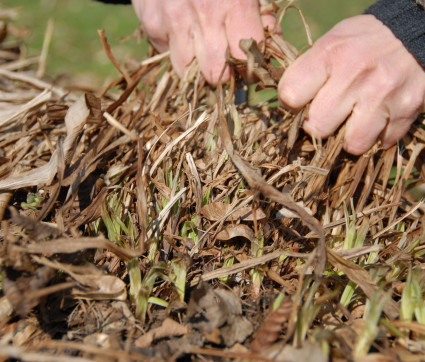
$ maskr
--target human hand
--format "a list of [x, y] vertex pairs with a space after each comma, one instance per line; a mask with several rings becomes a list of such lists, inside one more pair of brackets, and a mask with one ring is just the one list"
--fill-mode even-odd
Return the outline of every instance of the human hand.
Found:
[[[203, 75], [209, 83], [217, 84], [221, 73], [224, 67], [226, 50], [230, 48], [230, 53], [234, 58], [246, 59], [245, 55], [239, 47], [240, 39], [254, 38], [257, 42], [264, 40], [264, 27], [269, 26], [270, 30], [275, 24], [274, 18], [271, 14], [260, 15], [260, 9], [258, 0], [228, 0], [224, 1], [210, 0], [132, 0], [133, 6], [143, 29], [156, 49], [161, 52], [170, 50], [171, 61], [177, 73], [182, 76], [187, 65], [196, 57]], [[230, 78], [230, 70], [226, 69], [221, 82], [227, 82]]]
[[423, 106], [425, 98], [425, 73], [422, 67], [397, 37], [384, 25], [372, 15], [362, 15], [343, 20], [321, 38], [304, 54], [297, 59], [285, 72], [279, 84], [279, 96], [284, 105], [297, 111], [311, 101], [308, 118], [304, 122], [303, 127], [307, 133], [315, 137], [327, 138], [346, 120], [345, 151], [357, 155], [365, 153], [380, 138], [384, 149], [392, 146], [407, 133]]

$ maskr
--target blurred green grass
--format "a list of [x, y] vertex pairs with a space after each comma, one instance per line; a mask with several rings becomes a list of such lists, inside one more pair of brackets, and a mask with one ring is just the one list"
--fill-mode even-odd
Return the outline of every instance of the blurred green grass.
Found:
[[[305, 17], [306, 21], [310, 28], [313, 40], [315, 40], [333, 27], [338, 22], [345, 18], [361, 14], [366, 8], [375, 2], [375, 0], [298, 0], [293, 3], [300, 8]], [[283, 20], [282, 28], [284, 37], [299, 48], [307, 45], [304, 26], [297, 12], [292, 9], [288, 11], [287, 15]]]
[[[123, 62], [130, 57], [140, 60], [146, 55], [147, 45], [145, 41], [139, 43], [134, 37], [123, 42], [122, 39], [134, 33], [138, 25], [138, 21], [131, 6], [113, 5], [107, 5], [91, 0], [2, 0], [0, 6], [7, 8], [19, 9], [19, 17], [12, 22], [18, 26], [26, 26], [32, 33], [26, 40], [29, 55], [39, 54], [43, 41], [45, 31], [49, 18], [54, 19], [55, 28], [48, 57], [47, 72], [48, 76], [55, 77], [65, 74], [85, 80], [97, 86], [119, 75], [116, 69], [111, 65], [104, 52], [96, 30], [105, 29], [108, 39], [119, 62]], [[343, 18], [361, 13], [374, 0], [298, 0], [295, 4], [301, 8], [311, 29], [312, 35], [315, 40]], [[285, 37], [299, 48], [307, 44], [303, 25], [296, 11], [290, 11], [284, 19], [283, 31]]]
[[97, 30], [105, 29], [108, 40], [118, 61], [122, 63], [130, 57], [141, 59], [147, 54], [147, 42], [138, 43], [135, 37], [122, 42], [125, 37], [133, 35], [138, 26], [138, 21], [131, 6], [106, 5], [92, 0], [1, 0], [0, 7], [18, 9], [19, 17], [13, 21], [13, 25], [27, 27], [31, 32], [30, 36], [25, 39], [29, 55], [39, 55], [42, 45], [47, 23], [50, 18], [54, 20], [54, 31], [48, 56], [46, 73], [51, 77], [55, 77], [65, 74], [78, 78], [85, 83], [103, 84], [106, 78], [111, 79], [117, 77], [118, 73], [105, 54]]

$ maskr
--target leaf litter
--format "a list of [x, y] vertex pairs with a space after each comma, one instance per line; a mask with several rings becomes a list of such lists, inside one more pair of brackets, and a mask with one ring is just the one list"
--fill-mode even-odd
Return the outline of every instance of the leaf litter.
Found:
[[[15, 34], [9, 34], [6, 20], [16, 13], [1, 10], [0, 57], [0, 192], [1, 246], [0, 353], [2, 360], [11, 359], [54, 361], [119, 360], [307, 360], [416, 360], [425, 353], [425, 338], [423, 203], [418, 199], [425, 174], [423, 119], [419, 119], [400, 144], [384, 151], [377, 145], [364, 155], [356, 158], [342, 151], [343, 127], [326, 141], [310, 139], [300, 127], [308, 109], [293, 115], [277, 104], [276, 86], [283, 71], [296, 58], [297, 50], [270, 30], [266, 42], [260, 44], [247, 40], [240, 44], [248, 60], [227, 59], [235, 74], [229, 85], [215, 89], [206, 84], [194, 62], [181, 80], [174, 74], [167, 56], [153, 53], [138, 65], [127, 68], [117, 63], [104, 32], [99, 33], [106, 53], [122, 75], [102, 90], [89, 92], [66, 89], [37, 78], [35, 65], [46, 60], [41, 57], [26, 60]], [[252, 100], [235, 102], [236, 89], [247, 87], [237, 73], [244, 72], [251, 85]], [[294, 5], [281, 2], [269, 5], [279, 19]]]

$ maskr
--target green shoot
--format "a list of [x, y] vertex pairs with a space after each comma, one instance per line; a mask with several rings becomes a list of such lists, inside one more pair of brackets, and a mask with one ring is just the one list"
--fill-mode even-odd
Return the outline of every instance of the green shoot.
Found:
[[314, 298], [315, 294], [321, 284], [315, 280], [309, 288], [310, 280], [306, 280], [304, 289], [304, 293], [307, 292], [307, 296], [305, 301], [301, 309], [298, 314], [296, 328], [295, 341], [296, 345], [305, 340], [308, 331], [315, 318], [321, 307], [321, 303], [315, 303]]
[[357, 359], [365, 356], [368, 352], [378, 333], [378, 325], [381, 315], [384, 306], [391, 297], [390, 293], [385, 293], [381, 290], [376, 291], [371, 300], [368, 300], [366, 306], [366, 310], [363, 318], [365, 322], [365, 324], [361, 333], [358, 338], [354, 353]]
[[142, 284], [141, 275], [141, 271], [138, 262], [138, 260], [139, 259], [135, 258], [128, 261], [127, 264], [130, 282], [129, 293], [130, 301], [131, 303], [135, 303], [138, 293], [141, 288]]
[[36, 210], [41, 207], [41, 205], [44, 199], [43, 195], [42, 195], [38, 193], [30, 193], [27, 195], [27, 199], [26, 202], [21, 202], [21, 207], [24, 209], [29, 209]]
[[[250, 274], [253, 290], [254, 298], [259, 295], [262, 281], [263, 281], [264, 275], [260, 265], [259, 267], [251, 269], [249, 274]], [[264, 241], [264, 237], [263, 232], [259, 231], [257, 236], [255, 236], [251, 242], [251, 255], [254, 257], [260, 257], [263, 253]]]
[[161, 262], [152, 267], [146, 274], [141, 283], [140, 288], [137, 292], [136, 303], [136, 318], [140, 320], [142, 323], [145, 321], [148, 304], [150, 295], [152, 292], [155, 282], [157, 278], [167, 279], [163, 272], [166, 268], [165, 263]]
[[[361, 247], [364, 243], [367, 233], [369, 229], [369, 221], [366, 217], [358, 230], [355, 225], [354, 221], [347, 225], [347, 235], [345, 240], [343, 249], [345, 249]], [[351, 303], [357, 284], [351, 281], [349, 281], [344, 290], [341, 297], [340, 302], [343, 306], [347, 306]]]
[[208, 188], [202, 198], [202, 206], [207, 205], [209, 202], [210, 198], [211, 188]]
[[169, 305], [170, 304], [166, 301], [160, 298], [154, 297], [152, 296], [148, 298], [148, 303], [156, 305], [162, 307], [167, 308]]
[[184, 301], [185, 296], [186, 280], [188, 264], [187, 260], [183, 258], [175, 258], [171, 263], [171, 268], [172, 268], [170, 276], [170, 280], [173, 284], [179, 298], [179, 301]]
[[194, 241], [195, 245], [197, 244], [199, 240], [196, 215], [195, 215], [193, 216], [192, 216], [191, 220], [185, 221], [181, 227], [180, 236], [184, 238], [190, 238]]
[[401, 306], [401, 319], [405, 321], [410, 322], [415, 318], [417, 322], [421, 324], [425, 324], [425, 302], [423, 299], [423, 292], [425, 279], [421, 272], [417, 270], [413, 270], [409, 267], [406, 283], [402, 293]]
[[276, 298], [273, 303], [272, 310], [273, 312], [277, 310], [283, 301], [285, 297], [286, 296], [284, 292], [282, 292], [284, 291], [280, 292]]
[[[223, 268], [230, 266], [232, 266], [234, 263], [235, 258], [231, 254], [231, 256], [225, 259], [223, 263]], [[228, 279], [228, 275], [219, 277], [219, 281], [220, 279], [223, 283], [227, 283]]]

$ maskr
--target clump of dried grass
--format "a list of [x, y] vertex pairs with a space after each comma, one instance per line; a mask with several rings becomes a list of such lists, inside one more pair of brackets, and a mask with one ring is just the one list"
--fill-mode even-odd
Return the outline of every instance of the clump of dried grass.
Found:
[[[424, 317], [423, 241], [422, 232], [423, 203], [415, 201], [407, 190], [424, 178], [424, 132], [419, 122], [403, 140], [403, 144], [384, 151], [377, 146], [361, 157], [351, 157], [342, 151], [343, 129], [326, 141], [315, 143], [299, 129], [305, 113], [294, 115], [274, 104], [275, 98], [256, 104], [235, 104], [234, 92], [238, 79], [218, 92], [205, 83], [194, 63], [183, 78], [179, 80], [164, 57], [152, 56], [133, 72], [121, 70], [122, 76], [97, 95], [72, 93], [39, 80], [19, 58], [19, 48], [6, 46], [0, 63], [1, 89], [0, 160], [1, 214], [10, 206], [2, 223], [2, 334], [0, 354], [16, 358], [49, 358], [64, 361], [70, 353], [84, 360], [93, 356], [115, 359], [172, 359], [185, 355], [197, 359], [200, 355], [227, 358], [306, 360], [310, 358], [414, 358], [423, 351]], [[243, 43], [249, 61], [229, 60], [234, 68], [246, 68], [248, 76], [262, 88], [275, 89], [281, 73], [295, 57], [293, 48], [271, 32], [265, 44]]]

